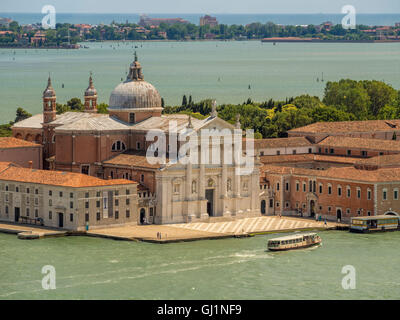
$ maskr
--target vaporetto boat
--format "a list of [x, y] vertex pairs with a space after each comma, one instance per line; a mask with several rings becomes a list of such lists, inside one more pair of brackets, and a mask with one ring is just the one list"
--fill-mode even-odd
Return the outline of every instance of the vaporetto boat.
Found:
[[270, 239], [268, 242], [268, 249], [271, 251], [281, 251], [299, 249], [306, 248], [317, 245], [321, 244], [322, 240], [317, 233], [298, 233], [300, 234], [295, 234], [287, 236], [276, 238]]

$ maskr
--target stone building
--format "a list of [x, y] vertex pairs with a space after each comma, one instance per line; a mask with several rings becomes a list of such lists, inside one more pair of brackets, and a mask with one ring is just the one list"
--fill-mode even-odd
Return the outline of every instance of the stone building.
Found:
[[137, 183], [123, 179], [105, 180], [77, 173], [22, 168], [10, 163], [0, 162], [0, 221], [43, 224], [45, 226], [81, 231], [85, 229], [87, 225], [91, 228], [129, 224], [139, 224], [137, 209]]

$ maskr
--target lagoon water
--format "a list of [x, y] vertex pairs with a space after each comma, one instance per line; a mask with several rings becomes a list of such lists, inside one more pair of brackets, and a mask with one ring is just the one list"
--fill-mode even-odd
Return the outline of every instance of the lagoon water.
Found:
[[[400, 233], [353, 234], [342, 231], [319, 232], [323, 240], [323, 246], [304, 250], [273, 253], [265, 251], [267, 239], [277, 235], [257, 236], [252, 238], [203, 241], [160, 245], [83, 237], [67, 237], [28, 241], [18, 240], [15, 235], [0, 234], [0, 299], [400, 299], [400, 288], [398, 244], [400, 240]], [[42, 277], [41, 269], [45, 265], [53, 265], [56, 270], [56, 290], [43, 290], [41, 285]], [[342, 285], [342, 268], [347, 265], [353, 265], [356, 271], [356, 290], [343, 290]]]
[[[48, 74], [51, 73], [58, 101], [64, 103], [72, 97], [83, 97], [83, 93], [87, 86], [90, 70], [94, 75], [94, 82], [99, 94], [99, 102], [107, 102], [112, 89], [126, 76], [129, 64], [133, 61], [133, 51], [137, 50], [143, 69], [145, 79], [155, 85], [167, 105], [176, 105], [181, 103], [183, 94], [192, 95], [195, 101], [206, 98], [215, 98], [218, 103], [241, 103], [250, 97], [255, 101], [264, 101], [271, 98], [280, 99], [305, 93], [322, 96], [326, 81], [336, 81], [342, 78], [383, 80], [399, 89], [400, 85], [400, 43], [366, 44], [346, 43], [279, 43], [275, 45], [258, 41], [206, 41], [202, 42], [117, 42], [83, 43], [90, 48], [77, 50], [37, 49], [0, 49], [0, 124], [15, 119], [15, 110], [19, 105], [33, 114], [41, 112], [42, 106], [41, 95], [47, 83]], [[322, 79], [322, 72], [325, 81], [316, 81]]]

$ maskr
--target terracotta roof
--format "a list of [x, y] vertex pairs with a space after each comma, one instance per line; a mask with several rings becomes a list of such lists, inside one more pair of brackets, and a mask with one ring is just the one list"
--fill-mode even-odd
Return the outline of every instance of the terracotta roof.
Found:
[[290, 154], [291, 155], [285, 155], [263, 156], [260, 157], [260, 162], [264, 164], [282, 163], [299, 162], [327, 162], [347, 164], [353, 164], [360, 160], [358, 159], [360, 158], [345, 157], [325, 155], [311, 154], [298, 154], [294, 155]]
[[329, 136], [317, 144], [320, 146], [339, 147], [357, 149], [364, 149], [384, 151], [396, 151], [400, 152], [400, 141], [392, 140], [375, 139], [357, 138], [346, 137], [334, 136]]
[[157, 169], [161, 167], [161, 164], [152, 164], [148, 162], [145, 152], [140, 152], [130, 151], [126, 153], [122, 153], [108, 160], [103, 162], [103, 165], [107, 166], [108, 165], [122, 166], [131, 167], [137, 167], [151, 169]]
[[311, 146], [312, 144], [309, 140], [304, 137], [291, 137], [287, 138], [283, 138], [263, 139], [255, 139], [254, 141], [254, 145], [256, 149], [267, 148], [277, 148], [294, 147]]
[[375, 182], [400, 182], [400, 168], [383, 168], [375, 170], [366, 170], [358, 169], [352, 166], [350, 167], [332, 167], [325, 170], [317, 170], [301, 168], [287, 167], [275, 165], [264, 165], [262, 168], [264, 174], [268, 177], [268, 174], [281, 174], [311, 176], [322, 178], [350, 180], [354, 181], [374, 183]]
[[391, 155], [387, 155], [372, 157], [373, 158], [362, 159], [356, 162], [357, 167], [358, 166], [366, 166], [387, 167], [400, 167], [400, 154], [395, 154]]
[[353, 121], [331, 122], [319, 122], [315, 123], [302, 127], [289, 130], [289, 132], [296, 132], [319, 133], [340, 133], [361, 132], [384, 131], [396, 131], [400, 130], [400, 120], [368, 120], [364, 121]]
[[42, 184], [47, 185], [71, 187], [77, 188], [81, 187], [114, 186], [119, 185], [136, 184], [136, 182], [122, 179], [105, 180], [83, 174], [68, 172], [32, 169], [17, 167], [9, 163], [0, 162], [0, 180]]
[[13, 148], [32, 147], [40, 147], [40, 145], [35, 143], [12, 137], [0, 137], [0, 149]]

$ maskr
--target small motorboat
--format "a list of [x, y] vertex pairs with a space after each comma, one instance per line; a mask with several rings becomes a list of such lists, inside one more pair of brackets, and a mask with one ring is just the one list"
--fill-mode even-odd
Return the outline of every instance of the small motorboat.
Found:
[[313, 246], [321, 244], [322, 240], [317, 233], [298, 233], [300, 234], [295, 234], [283, 237], [275, 238], [268, 240], [268, 250], [273, 251], [281, 251], [299, 249], [307, 248]]

